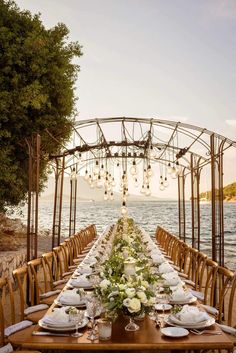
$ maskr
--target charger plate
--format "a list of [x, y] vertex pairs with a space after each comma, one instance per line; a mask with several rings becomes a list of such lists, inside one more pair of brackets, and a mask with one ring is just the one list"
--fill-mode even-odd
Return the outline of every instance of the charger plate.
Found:
[[208, 320], [197, 323], [189, 323], [177, 324], [171, 320], [171, 315], [164, 319], [166, 323], [167, 324], [171, 326], [180, 327], [190, 329], [204, 329], [204, 328], [212, 326], [215, 322], [215, 319], [210, 317]]

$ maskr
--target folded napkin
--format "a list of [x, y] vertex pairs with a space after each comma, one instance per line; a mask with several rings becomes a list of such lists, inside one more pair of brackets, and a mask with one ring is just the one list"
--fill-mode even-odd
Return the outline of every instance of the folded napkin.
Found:
[[54, 311], [47, 315], [45, 315], [42, 319], [42, 321], [46, 324], [54, 326], [66, 326], [71, 325], [71, 322], [69, 322], [69, 315], [65, 313], [66, 308], [62, 307], [64, 308], [55, 308]]
[[196, 307], [194, 306], [184, 305], [182, 309], [179, 313], [176, 314], [176, 318], [178, 319], [183, 323], [198, 323], [206, 321], [209, 319], [209, 315], [205, 312], [201, 311]]
[[170, 273], [166, 273], [162, 274], [162, 277], [165, 279], [164, 284], [166, 285], [173, 286], [177, 286], [177, 285], [182, 283], [182, 282], [177, 273], [175, 272], [168, 272]]
[[165, 274], [163, 273], [168, 273], [174, 271], [173, 267], [167, 262], [162, 263], [159, 267], [159, 272]]
[[93, 270], [92, 269], [91, 267], [87, 266], [82, 266], [84, 267], [80, 266], [82, 267], [78, 267], [76, 272], [80, 274], [91, 274]]
[[58, 289], [58, 290], [51, 291], [44, 293], [40, 295], [40, 298], [43, 299], [47, 298], [60, 293], [62, 291]]
[[201, 304], [201, 307], [205, 309], [209, 314], [214, 315], [218, 315], [219, 313], [218, 309], [216, 309], [216, 308], [209, 305], [207, 305]]
[[47, 309], [50, 307], [46, 304], [38, 304], [40, 305], [35, 305], [27, 308], [24, 310], [24, 314], [27, 315], [28, 315], [35, 312]]
[[9, 353], [13, 352], [13, 348], [11, 344], [9, 342], [8, 344], [0, 348], [0, 353]]
[[97, 259], [93, 256], [90, 256], [88, 257], [84, 260], [85, 265], [86, 264], [93, 264], [97, 263]]
[[77, 289], [72, 289], [74, 290], [69, 290], [63, 291], [58, 299], [59, 300], [61, 304], [68, 305], [78, 305], [83, 303], [83, 301], [81, 301], [81, 297], [80, 296], [77, 292]]
[[4, 330], [4, 335], [7, 337], [16, 332], [24, 329], [32, 325], [34, 323], [28, 320], [24, 320], [16, 324], [12, 325], [8, 327]]
[[152, 254], [151, 257], [153, 261], [154, 264], [161, 264], [166, 261], [165, 260], [165, 259], [162, 255]]
[[70, 283], [73, 287], [78, 287], [85, 288], [90, 287], [92, 286], [91, 282], [87, 279], [85, 275], [82, 275], [79, 277], [71, 280]]
[[189, 299], [193, 298], [193, 296], [189, 291], [185, 291], [182, 287], [183, 286], [178, 286], [176, 290], [172, 292], [171, 299], [175, 301], [189, 300]]
[[[221, 324], [217, 324], [221, 329], [221, 330], [234, 336], [236, 336], [236, 328], [231, 327], [226, 325]], [[1, 350], [0, 352], [1, 353]]]
[[196, 291], [192, 289], [190, 289], [190, 293], [198, 299], [202, 301], [204, 300], [204, 293], [197, 291]]

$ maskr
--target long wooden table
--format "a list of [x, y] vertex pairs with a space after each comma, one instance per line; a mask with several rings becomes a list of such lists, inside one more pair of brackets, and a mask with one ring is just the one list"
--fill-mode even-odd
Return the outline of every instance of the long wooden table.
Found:
[[[79, 338], [75, 338], [70, 335], [66, 337], [50, 336], [36, 336], [32, 335], [32, 331], [45, 331], [36, 324], [24, 330], [24, 334], [20, 331], [9, 336], [9, 341], [12, 345], [19, 346], [24, 349], [35, 349], [40, 350], [44, 349], [57, 350], [113, 350], [179, 350], [224, 349], [230, 350], [233, 349], [233, 343], [221, 330], [217, 325], [213, 325], [210, 329], [214, 331], [220, 331], [221, 335], [196, 335], [192, 333], [185, 337], [181, 338], [169, 338], [161, 334], [160, 328], [156, 326], [155, 322], [147, 316], [143, 321], [137, 321], [140, 328], [137, 332], [128, 332], [124, 329], [129, 320], [125, 316], [121, 316], [113, 323], [111, 340], [103, 341], [96, 340], [92, 342], [87, 339], [88, 333], [88, 327], [81, 330], [84, 334]], [[55, 307], [55, 303], [49, 308], [49, 312]], [[68, 289], [66, 284], [65, 289]]]
[[[87, 339], [87, 329], [82, 330], [84, 334], [81, 338], [67, 337], [45, 336], [33, 336], [31, 331], [43, 331], [37, 324], [24, 330], [24, 335], [20, 332], [15, 333], [9, 337], [9, 341], [13, 344], [19, 345], [21, 348], [34, 349], [41, 350], [39, 349], [84, 350], [157, 350], [187, 350], [191, 349], [195, 350], [208, 349], [233, 349], [233, 343], [222, 331], [222, 335], [201, 335], [199, 336], [191, 333], [187, 336], [182, 338], [169, 338], [161, 334], [160, 329], [155, 326], [155, 322], [151, 320], [147, 317], [142, 321], [137, 322], [141, 329], [133, 333], [125, 331], [125, 326], [129, 321], [124, 317], [119, 317], [113, 325], [112, 330], [112, 336], [110, 340], [102, 341], [97, 340], [92, 342]], [[216, 324], [212, 328], [213, 331], [217, 330], [220, 331]]]

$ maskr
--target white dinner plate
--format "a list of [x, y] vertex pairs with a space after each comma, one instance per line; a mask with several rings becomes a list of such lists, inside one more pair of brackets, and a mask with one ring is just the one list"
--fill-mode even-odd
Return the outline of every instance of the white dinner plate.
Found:
[[85, 285], [80, 285], [79, 283], [73, 282], [73, 281], [72, 279], [69, 283], [69, 287], [70, 286], [74, 288], [78, 288], [89, 289], [93, 289], [93, 285], [89, 284]]
[[193, 303], [197, 301], [197, 298], [193, 296], [194, 297], [184, 299], [182, 300], [175, 300], [170, 298], [169, 301], [172, 304], [181, 304], [179, 305], [189, 304]]
[[155, 304], [155, 309], [158, 311], [164, 311], [162, 310], [166, 311], [170, 310], [172, 307], [173, 306], [169, 304], [165, 304], [157, 303], [159, 304]]
[[[203, 329], [207, 327], [211, 326], [215, 323], [215, 319], [210, 317], [209, 320], [203, 321], [204, 322], [194, 323], [185, 323], [181, 324], [181, 327], [189, 329]], [[175, 323], [171, 320], [170, 316], [166, 318], [165, 317], [165, 321], [168, 325], [175, 326], [179, 327], [180, 325]]]
[[184, 328], [180, 327], [164, 327], [166, 328], [161, 328], [161, 333], [165, 335], [165, 336], [177, 338], [175, 337], [183, 337], [188, 335], [189, 333], [189, 331]]
[[[74, 331], [75, 329], [75, 324], [68, 325], [62, 326], [53, 325], [49, 324], [43, 322], [43, 319], [40, 319], [38, 323], [40, 327], [41, 327], [50, 331], [56, 331], [60, 332], [69, 331]], [[78, 328], [82, 328], [86, 326], [89, 320], [87, 317], [85, 317], [82, 324], [78, 326]]]
[[61, 303], [60, 300], [55, 299], [54, 302], [56, 305], [61, 306], [72, 306], [77, 308], [84, 307], [86, 305], [85, 301], [83, 301], [75, 303], [67, 302], [69, 303]]

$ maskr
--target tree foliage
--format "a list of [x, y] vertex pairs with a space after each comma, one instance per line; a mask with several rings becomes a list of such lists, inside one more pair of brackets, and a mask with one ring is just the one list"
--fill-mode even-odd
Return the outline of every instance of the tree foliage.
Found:
[[[75, 100], [74, 87], [80, 67], [74, 61], [82, 54], [79, 42], [68, 42], [69, 31], [65, 25], [61, 23], [50, 29], [46, 29], [40, 19], [40, 15], [33, 15], [28, 11], [21, 11], [13, 1], [0, 0], [0, 163], [0, 211], [4, 210], [7, 205], [16, 205], [25, 198], [28, 185], [28, 153], [25, 139], [38, 132], [42, 138], [42, 149], [41, 180], [46, 176], [46, 155], [58, 151], [61, 145], [67, 141], [71, 132], [71, 124], [75, 110]], [[52, 135], [57, 137], [58, 142], [50, 138], [46, 131], [47, 128]]]

